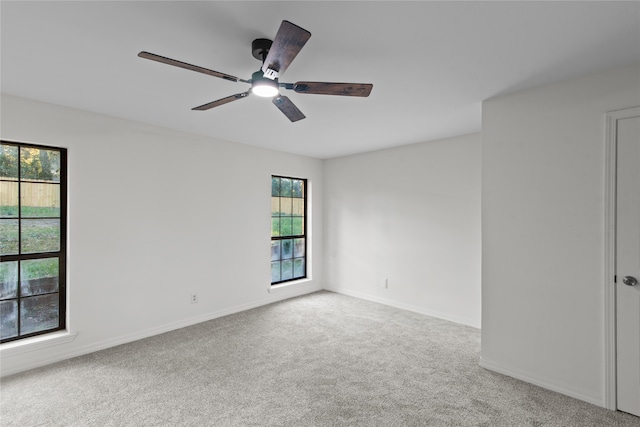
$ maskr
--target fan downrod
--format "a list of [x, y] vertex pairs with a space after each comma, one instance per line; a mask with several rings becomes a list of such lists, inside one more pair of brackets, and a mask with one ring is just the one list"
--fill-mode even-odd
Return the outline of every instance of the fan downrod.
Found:
[[272, 44], [272, 40], [260, 38], [261, 39], [255, 39], [252, 43], [252, 56], [263, 63], [266, 57]]

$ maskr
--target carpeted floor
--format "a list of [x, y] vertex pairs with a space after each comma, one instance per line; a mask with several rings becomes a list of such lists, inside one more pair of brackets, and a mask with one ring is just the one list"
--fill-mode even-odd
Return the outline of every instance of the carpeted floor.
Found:
[[59, 426], [387, 426], [640, 426], [640, 418], [608, 410], [479, 368], [480, 331], [473, 328], [329, 292], [318, 292], [131, 343], [4, 378], [1, 382], [0, 422], [4, 427]]

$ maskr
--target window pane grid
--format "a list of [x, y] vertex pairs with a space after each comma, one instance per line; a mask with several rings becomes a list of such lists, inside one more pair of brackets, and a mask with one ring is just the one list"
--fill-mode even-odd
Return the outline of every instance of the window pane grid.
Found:
[[306, 277], [306, 190], [307, 186], [305, 179], [277, 176], [272, 176], [271, 211], [271, 285]]
[[66, 233], [66, 150], [57, 148], [3, 141], [0, 146], [0, 232], [3, 236], [0, 248], [2, 259], [0, 265], [0, 342], [6, 342], [51, 332], [65, 328], [66, 243], [64, 237]]

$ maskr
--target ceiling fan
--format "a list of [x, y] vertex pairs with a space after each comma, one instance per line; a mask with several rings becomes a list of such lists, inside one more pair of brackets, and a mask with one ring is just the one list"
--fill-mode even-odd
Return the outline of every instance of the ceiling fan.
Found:
[[251, 85], [250, 89], [244, 92], [236, 94], [193, 108], [198, 111], [207, 110], [234, 101], [245, 98], [252, 94], [263, 97], [271, 97], [274, 105], [292, 122], [304, 119], [304, 115], [289, 98], [279, 93], [280, 88], [291, 90], [304, 94], [316, 94], [367, 97], [373, 88], [373, 84], [351, 83], [338, 83], [301, 81], [294, 83], [279, 83], [279, 78], [284, 72], [311, 36], [310, 32], [284, 19], [273, 41], [266, 39], [257, 39], [252, 42], [252, 55], [262, 62], [262, 68], [252, 74], [251, 79], [246, 80], [227, 74], [208, 69], [143, 51], [138, 54], [139, 57], [179, 67], [235, 82], [247, 83]]

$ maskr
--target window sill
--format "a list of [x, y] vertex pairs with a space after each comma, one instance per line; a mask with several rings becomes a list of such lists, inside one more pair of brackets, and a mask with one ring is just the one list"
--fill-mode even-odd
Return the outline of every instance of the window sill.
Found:
[[281, 291], [283, 291], [292, 286], [310, 283], [312, 282], [312, 278], [306, 278], [304, 279], [296, 280], [276, 285], [272, 286], [270, 286], [268, 291], [270, 294], [275, 293]]
[[77, 333], [71, 333], [67, 330], [58, 332], [7, 343], [0, 345], [0, 356], [5, 357], [9, 357], [61, 344], [67, 343], [72, 341], [77, 337]]

